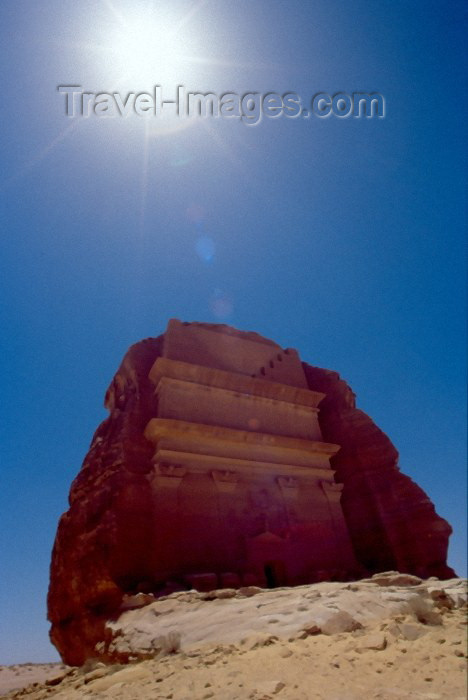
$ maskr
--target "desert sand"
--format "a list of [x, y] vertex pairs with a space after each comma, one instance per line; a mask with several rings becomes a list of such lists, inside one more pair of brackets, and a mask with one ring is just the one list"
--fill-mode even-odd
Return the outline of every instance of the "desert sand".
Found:
[[[351, 583], [325, 583], [288, 589], [254, 590], [231, 594], [223, 592], [178, 594], [125, 612], [112, 624], [114, 643], [133, 651], [132, 662], [125, 664], [106, 664], [91, 660], [83, 668], [70, 668], [54, 664], [0, 667], [0, 692], [7, 698], [73, 700], [80, 698], [114, 698], [122, 700], [276, 700], [397, 700], [466, 700], [466, 584], [460, 580], [392, 585], [391, 578]], [[153, 637], [151, 650], [148, 644], [151, 619]], [[246, 626], [246, 613], [250, 618], [250, 632]]]

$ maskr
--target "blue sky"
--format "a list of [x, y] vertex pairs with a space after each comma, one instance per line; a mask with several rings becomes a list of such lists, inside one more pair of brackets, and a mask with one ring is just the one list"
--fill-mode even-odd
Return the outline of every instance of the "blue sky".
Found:
[[[175, 2], [4, 0], [0, 7], [2, 86], [0, 148], [0, 337], [2, 356], [0, 535], [0, 663], [53, 660], [57, 657], [47, 638], [45, 603], [51, 549], [59, 516], [67, 508], [67, 494], [98, 423], [104, 418], [103, 394], [129, 344], [162, 333], [169, 317], [225, 323], [260, 332], [285, 346], [296, 347], [307, 362], [339, 371], [357, 393], [358, 403], [391, 438], [400, 452], [400, 467], [426, 490], [440, 512], [455, 527], [448, 560], [461, 575], [465, 572], [465, 387], [464, 100], [463, 2], [295, 0]], [[380, 92], [386, 99], [385, 119], [265, 119], [256, 126], [220, 119], [193, 120], [185, 129], [174, 119], [162, 128], [154, 118], [68, 119], [57, 85], [79, 84], [89, 91], [148, 90], [177, 65], [179, 83], [194, 91], [299, 93], [305, 100], [318, 92]], [[167, 48], [148, 85], [148, 60], [132, 64], [132, 76], [121, 77], [122, 69], [133, 55], [117, 31], [118, 12], [131, 27], [135, 16], [154, 19], [160, 45], [166, 25], [180, 27], [177, 57]]]

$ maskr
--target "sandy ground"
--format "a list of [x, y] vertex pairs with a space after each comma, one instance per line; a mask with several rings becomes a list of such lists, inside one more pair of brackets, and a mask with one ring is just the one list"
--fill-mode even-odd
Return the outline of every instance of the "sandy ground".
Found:
[[[158, 658], [143, 661], [125, 666], [97, 664], [79, 669], [65, 669], [57, 664], [1, 667], [0, 675], [2, 692], [7, 691], [9, 683], [36, 683], [20, 691], [14, 691], [2, 697], [36, 700], [51, 698], [55, 700], [74, 700], [80, 698], [115, 698], [119, 700], [233, 700], [403, 700], [407, 699], [448, 700], [467, 700], [466, 654], [466, 612], [462, 609], [444, 611], [441, 624], [434, 626], [415, 623], [413, 618], [400, 615], [379, 623], [373, 627], [330, 636], [322, 634], [303, 634], [303, 638], [280, 639], [265, 634], [248, 637], [238, 644], [205, 646], [191, 651], [160, 654]], [[48, 675], [49, 681], [41, 682]]]
[[34, 683], [44, 683], [47, 679], [64, 673], [68, 667], [60, 663], [46, 663], [42, 664], [32, 663], [25, 663], [9, 666], [0, 666], [0, 696], [2, 697], [10, 691], [20, 688], [23, 688]]

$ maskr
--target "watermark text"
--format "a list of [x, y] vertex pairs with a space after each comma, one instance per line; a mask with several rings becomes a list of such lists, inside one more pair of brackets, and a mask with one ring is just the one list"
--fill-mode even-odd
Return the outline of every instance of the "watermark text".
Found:
[[84, 117], [127, 117], [134, 115], [141, 117], [159, 117], [170, 112], [177, 117], [208, 117], [240, 120], [249, 125], [256, 125], [265, 117], [271, 119], [284, 117], [292, 119], [315, 117], [322, 119], [329, 117], [344, 118], [385, 118], [385, 99], [379, 92], [339, 92], [332, 94], [320, 92], [305, 102], [297, 93], [291, 92], [282, 94], [274, 93], [248, 92], [241, 94], [230, 92], [221, 93], [189, 91], [183, 86], [178, 86], [170, 97], [161, 85], [155, 85], [149, 92], [130, 92], [123, 94], [116, 92], [88, 92], [79, 85], [60, 85], [57, 89], [64, 97], [65, 113], [69, 118]]

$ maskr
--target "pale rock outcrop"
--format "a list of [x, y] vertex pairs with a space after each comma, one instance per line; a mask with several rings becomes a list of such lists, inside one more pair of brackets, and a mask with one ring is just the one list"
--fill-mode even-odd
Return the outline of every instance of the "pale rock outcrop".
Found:
[[[224, 591], [215, 591], [208, 595], [194, 591], [173, 594], [165, 599], [156, 600], [144, 607], [122, 612], [117, 619], [106, 623], [107, 642], [98, 644], [97, 654], [122, 661], [149, 658], [176, 647], [187, 653], [210, 644], [237, 645], [254, 648], [283, 639], [303, 638], [315, 634], [335, 635], [373, 628], [378, 624], [390, 619], [397, 620], [388, 631], [392, 636], [413, 640], [423, 635], [428, 628], [441, 625], [444, 611], [466, 607], [467, 599], [466, 581], [453, 578], [434, 587], [434, 581], [414, 581], [414, 576], [405, 583], [382, 585], [382, 576], [378, 575], [373, 579], [349, 583], [321, 583], [304, 586], [257, 591], [256, 595], [242, 594], [239, 590], [234, 597], [225, 598]], [[400, 574], [390, 572], [384, 576], [390, 582], [404, 579]], [[380, 637], [365, 639], [369, 649], [382, 642]]]

